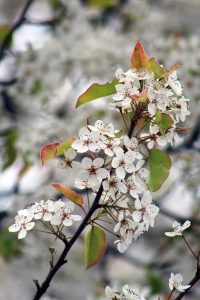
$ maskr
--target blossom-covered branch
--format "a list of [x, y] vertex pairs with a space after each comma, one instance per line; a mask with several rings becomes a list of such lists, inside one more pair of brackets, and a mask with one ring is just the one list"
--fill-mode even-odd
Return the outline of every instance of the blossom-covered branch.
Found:
[[[168, 70], [163, 67], [153, 58], [149, 58], [138, 41], [131, 58], [131, 69], [125, 72], [120, 69], [116, 70], [114, 81], [102, 85], [94, 84], [84, 93], [80, 96], [77, 102], [77, 107], [91, 101], [104, 96], [113, 95], [113, 100], [109, 106], [118, 112], [127, 129], [126, 135], [124, 128], [115, 129], [113, 124], [98, 120], [92, 125], [87, 121], [87, 125], [79, 130], [79, 137], [70, 139], [62, 143], [56, 143], [45, 145], [41, 151], [41, 158], [43, 166], [50, 158], [61, 157], [59, 167], [73, 169], [75, 176], [74, 185], [76, 189], [84, 190], [88, 196], [86, 202], [80, 194], [58, 183], [51, 184], [71, 202], [49, 200], [37, 202], [24, 209], [19, 211], [14, 224], [10, 226], [9, 230], [18, 232], [18, 238], [24, 238], [29, 230], [33, 229], [38, 224], [43, 227], [37, 230], [54, 235], [65, 243], [64, 249], [56, 263], [51, 262], [51, 269], [41, 286], [36, 279], [37, 290], [34, 300], [39, 299], [45, 293], [58, 270], [66, 263], [66, 258], [69, 251], [87, 226], [88, 230], [85, 237], [85, 265], [87, 269], [97, 263], [102, 257], [106, 249], [106, 231], [116, 236], [117, 249], [122, 253], [135, 241], [139, 238], [155, 224], [155, 220], [159, 212], [159, 208], [153, 201], [151, 192], [158, 190], [169, 175], [171, 164], [169, 156], [159, 148], [175, 142], [178, 138], [178, 133], [181, 129], [179, 123], [185, 121], [186, 116], [190, 114], [188, 107], [188, 100], [183, 96], [182, 87], [177, 78], [176, 65]], [[145, 299], [139, 293], [125, 287], [119, 299], [132, 299], [128, 296], [135, 292], [138, 298]], [[80, 221], [83, 220], [71, 238], [66, 227], [73, 225], [74, 221]], [[106, 222], [105, 218], [109, 218], [114, 223], [113, 231], [100, 224]], [[74, 203], [81, 208], [85, 215], [81, 216], [72, 214], [74, 207]], [[181, 278], [175, 275], [173, 282]], [[148, 170], [145, 164], [148, 159]], [[118, 297], [115, 292], [114, 299]], [[111, 291], [107, 294], [113, 295]]]

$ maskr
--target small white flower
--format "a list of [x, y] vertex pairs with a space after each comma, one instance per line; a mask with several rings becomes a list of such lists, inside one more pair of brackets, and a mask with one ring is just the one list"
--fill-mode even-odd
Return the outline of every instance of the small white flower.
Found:
[[113, 200], [114, 199], [115, 199], [117, 194], [119, 193], [123, 193], [123, 194], [127, 192], [127, 190], [126, 186], [118, 177], [114, 176], [110, 177], [106, 180], [103, 181], [103, 186], [104, 190], [109, 192], [109, 193]]
[[65, 159], [61, 159], [59, 162], [59, 166], [63, 168], [72, 167], [72, 162], [75, 158], [77, 153], [76, 152], [74, 149], [70, 148], [70, 149], [64, 152]]
[[111, 299], [122, 299], [121, 296], [120, 292], [115, 288], [112, 288], [108, 286], [106, 286], [105, 291], [107, 297]]
[[152, 202], [152, 198], [149, 192], [148, 192], [144, 194], [141, 200], [137, 199], [135, 201], [135, 210], [132, 215], [133, 219], [135, 222], [139, 222], [142, 220], [143, 220], [146, 226], [146, 230], [148, 230], [149, 226], [153, 227], [155, 222], [155, 218], [157, 215], [159, 211], [159, 208], [155, 205]]
[[165, 232], [165, 235], [171, 237], [177, 236], [181, 236], [183, 235], [183, 231], [190, 227], [191, 223], [189, 220], [185, 221], [183, 225], [182, 226], [179, 222], [175, 221], [174, 221], [172, 225], [173, 231], [171, 232]]
[[169, 286], [170, 290], [174, 290], [175, 289], [179, 291], [179, 292], [183, 292], [191, 286], [189, 285], [182, 285], [183, 281], [183, 278], [181, 274], [177, 274], [171, 273], [171, 275], [169, 279]]
[[136, 165], [134, 170], [132, 174], [132, 177], [136, 184], [141, 188], [143, 188], [143, 190], [145, 190], [147, 189], [147, 185], [146, 184], [149, 174], [149, 169], [148, 171], [145, 167], [144, 169], [143, 166], [145, 162], [144, 160], [139, 160]]
[[170, 74], [169, 75], [167, 79], [167, 83], [172, 89], [176, 94], [176, 95], [180, 96], [182, 93], [182, 88], [181, 84], [177, 79], [177, 72], [175, 71]]
[[126, 182], [126, 186], [128, 191], [133, 198], [138, 198], [138, 194], [142, 193], [144, 191], [144, 187], [136, 183], [135, 178], [134, 180], [134, 176], [131, 176], [127, 178]]
[[143, 158], [143, 156], [141, 152], [141, 147], [138, 142], [137, 138], [133, 137], [130, 140], [129, 138], [126, 134], [124, 137], [124, 144], [129, 152], [133, 155], [134, 158], [141, 159]]
[[129, 230], [128, 233], [128, 234], [123, 236], [119, 236], [121, 237], [113, 243], [117, 244], [117, 248], [120, 253], [124, 253], [130, 245], [132, 241], [132, 234]]
[[184, 122], [186, 117], [187, 116], [191, 114], [189, 110], [188, 109], [188, 101], [190, 100], [184, 97], [182, 97], [178, 99], [174, 97], [170, 103], [172, 111], [176, 114], [176, 117], [177, 121], [181, 121]]
[[99, 144], [102, 150], [104, 150], [105, 154], [109, 156], [109, 157], [113, 157], [114, 156], [114, 152], [117, 147], [120, 143], [120, 139], [119, 138], [113, 139], [109, 139], [104, 136], [102, 136], [100, 142], [99, 140]]
[[54, 202], [50, 200], [44, 201], [45, 200], [41, 200], [38, 204], [37, 202], [33, 205], [32, 209], [34, 213], [34, 219], [36, 220], [43, 219], [45, 221], [50, 221], [51, 218], [54, 210]]
[[132, 86], [132, 83], [129, 81], [125, 81], [124, 84], [118, 84], [115, 86], [117, 94], [114, 95], [113, 98], [116, 101], [128, 101], [129, 103], [133, 101], [132, 100], [130, 97], [132, 95], [138, 94], [139, 92], [137, 87], [136, 86]]
[[79, 189], [84, 190], [82, 189], [87, 189], [91, 188], [94, 190], [92, 191], [97, 191], [99, 187], [100, 183], [99, 181], [98, 184], [96, 186], [92, 186], [92, 188], [88, 180], [88, 176], [86, 175], [82, 175], [81, 178], [77, 178], [75, 181], [75, 186]]
[[127, 173], [131, 173], [133, 172], [135, 167], [133, 163], [134, 159], [131, 153], [128, 152], [124, 153], [124, 150], [121, 148], [117, 148], [115, 151], [116, 157], [113, 158], [112, 163], [112, 167], [116, 169], [116, 174], [120, 179], [124, 179], [127, 171]]
[[98, 185], [102, 180], [108, 176], [108, 171], [104, 168], [101, 167], [104, 165], [104, 160], [101, 158], [97, 158], [92, 161], [90, 158], [84, 157], [82, 161], [82, 166], [83, 170], [80, 173], [80, 178], [87, 178], [89, 183], [91, 187]]
[[84, 153], [88, 151], [97, 152], [100, 150], [99, 142], [100, 138], [100, 133], [96, 131], [90, 132], [88, 128], [84, 127], [79, 131], [79, 139], [78, 139], [73, 142], [71, 147], [76, 150], [77, 150], [78, 153]]
[[126, 298], [124, 299], [129, 300], [146, 300], [142, 294], [140, 292], [138, 288], [129, 288], [129, 286], [128, 285], [124, 285], [122, 289], [123, 292]]
[[114, 131], [114, 127], [112, 123], [106, 123], [101, 120], [98, 120], [96, 121], [94, 126], [88, 125], [88, 128], [93, 131], [98, 132], [104, 135], [106, 135], [110, 137], [114, 137], [115, 136]]
[[71, 213], [73, 212], [74, 208], [74, 204], [71, 202], [69, 202], [65, 203], [59, 200], [54, 203], [54, 209], [55, 213], [52, 217], [50, 221], [52, 225], [58, 225], [62, 224], [65, 226], [71, 226], [73, 223], [73, 221], [79, 221], [82, 219], [81, 216], [77, 215], [72, 215]]
[[22, 239], [26, 237], [27, 233], [27, 231], [31, 230], [35, 226], [35, 222], [31, 222], [33, 218], [33, 213], [31, 209], [26, 209], [22, 211], [21, 209], [20, 213], [15, 218], [15, 223], [9, 227], [9, 231], [12, 232], [17, 232], [19, 231], [18, 235], [18, 239]]

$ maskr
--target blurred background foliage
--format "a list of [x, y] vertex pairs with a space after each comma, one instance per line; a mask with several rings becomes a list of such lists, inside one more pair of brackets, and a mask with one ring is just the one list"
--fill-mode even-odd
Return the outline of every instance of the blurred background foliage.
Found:
[[[97, 266], [85, 273], [82, 261], [82, 245], [81, 240], [69, 258], [69, 264], [61, 271], [44, 299], [59, 300], [95, 299], [104, 296], [104, 284], [125, 283], [142, 285], [150, 288], [148, 293], [157, 299], [159, 294], [167, 291], [167, 279], [171, 271], [183, 273], [186, 280], [190, 280], [193, 269], [193, 263], [179, 239], [171, 240], [164, 238], [164, 233], [173, 220], [184, 221], [187, 217], [193, 221], [191, 243], [197, 246], [199, 231], [200, 217], [200, 174], [199, 153], [200, 145], [199, 134], [200, 124], [199, 120], [200, 80], [200, 20], [199, 15], [200, 5], [199, 0], [70, 0], [37, 0], [33, 1], [17, 0], [8, 1], [0, 0], [0, 117], [1, 121], [0, 132], [0, 210], [0, 300], [31, 299], [34, 289], [32, 278], [42, 279], [48, 268], [48, 247], [54, 245], [54, 241], [37, 233], [29, 235], [25, 243], [19, 243], [15, 236], [9, 234], [7, 230], [17, 210], [28, 204], [41, 199], [55, 198], [59, 197], [49, 184], [56, 181], [69, 185], [73, 183], [71, 174], [58, 167], [55, 160], [42, 169], [39, 160], [39, 152], [42, 145], [56, 141], [63, 141], [69, 137], [76, 136], [79, 128], [90, 118], [91, 122], [99, 118], [112, 121], [119, 126], [115, 113], [107, 109], [108, 99], [100, 100], [75, 110], [76, 98], [93, 82], [103, 83], [113, 79], [114, 73], [119, 66], [126, 70], [130, 65], [130, 56], [134, 45], [140, 39], [149, 55], [154, 56], [167, 67], [178, 62], [181, 66], [178, 73], [184, 87], [185, 95], [191, 99], [190, 105], [191, 115], [186, 126], [192, 128], [177, 146], [168, 149], [174, 164], [170, 177], [160, 191], [153, 195], [161, 210], [156, 227], [148, 233], [140, 240], [123, 256], [116, 251], [111, 237], [104, 260]], [[200, 291], [198, 287], [188, 299], [198, 300]], [[30, 4], [24, 14], [24, 6]]]

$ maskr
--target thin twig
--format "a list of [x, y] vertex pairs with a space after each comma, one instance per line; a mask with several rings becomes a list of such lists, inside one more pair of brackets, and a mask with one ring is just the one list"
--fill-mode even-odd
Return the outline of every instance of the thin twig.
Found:
[[0, 59], [1, 61], [4, 56], [4, 52], [8, 47], [12, 38], [13, 33], [24, 23], [26, 19], [25, 16], [30, 7], [35, 0], [27, 0], [27, 1], [23, 9], [22, 10], [18, 19], [13, 25], [10, 30], [5, 37], [2, 43], [0, 50]]

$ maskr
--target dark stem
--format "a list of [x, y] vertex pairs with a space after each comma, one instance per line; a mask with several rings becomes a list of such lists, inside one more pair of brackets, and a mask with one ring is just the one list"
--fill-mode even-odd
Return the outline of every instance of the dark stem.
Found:
[[1, 46], [0, 51], [0, 59], [1, 61], [4, 55], [4, 52], [8, 47], [12, 38], [13, 33], [25, 22], [25, 16], [28, 10], [34, 1], [35, 0], [27, 0], [27, 1], [23, 9], [22, 10], [20, 15], [18, 19], [13, 25], [10, 30], [5, 37]]
[[190, 251], [193, 255], [198, 262], [198, 257], [197, 256], [187, 241], [183, 234], [182, 233], [182, 237], [185, 243]]
[[170, 294], [168, 298], [167, 299], [167, 300], [171, 300], [170, 299], [174, 291], [174, 289], [173, 289]]
[[[68, 253], [74, 244], [88, 224], [87, 224], [90, 219], [95, 211], [100, 207], [99, 202], [103, 192], [103, 188], [102, 183], [97, 193], [94, 201], [90, 209], [75, 233], [69, 241], [65, 241], [65, 246], [59, 258], [55, 264], [50, 270], [46, 278], [40, 286], [38, 282], [38, 284], [36, 293], [33, 299], [34, 300], [39, 300], [45, 293], [49, 287], [52, 280], [56, 274], [59, 269], [67, 262], [66, 257]], [[129, 138], [131, 138], [136, 123], [137, 122], [133, 119], [127, 134], [128, 134]]]

